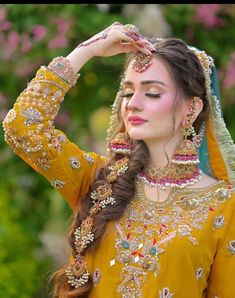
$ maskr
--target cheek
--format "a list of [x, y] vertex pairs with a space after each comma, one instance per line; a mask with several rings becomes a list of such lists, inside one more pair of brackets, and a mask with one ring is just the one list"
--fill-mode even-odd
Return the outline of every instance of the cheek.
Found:
[[160, 116], [166, 116], [167, 113], [172, 114], [173, 110], [173, 105], [174, 103], [172, 99], [165, 98], [164, 100], [162, 97], [162, 100], [157, 101], [153, 103], [152, 102], [150, 103], [149, 104], [148, 110], [153, 114], [157, 114], [156, 113]]

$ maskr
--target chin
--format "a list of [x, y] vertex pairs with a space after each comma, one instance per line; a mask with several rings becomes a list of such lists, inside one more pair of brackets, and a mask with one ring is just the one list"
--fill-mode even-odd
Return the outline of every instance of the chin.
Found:
[[147, 138], [146, 134], [145, 134], [138, 132], [128, 131], [128, 135], [129, 135], [131, 139], [136, 140], [143, 140]]

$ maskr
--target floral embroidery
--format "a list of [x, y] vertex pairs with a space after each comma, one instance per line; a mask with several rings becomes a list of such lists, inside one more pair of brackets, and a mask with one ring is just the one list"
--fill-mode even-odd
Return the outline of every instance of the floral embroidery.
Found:
[[217, 216], [214, 221], [214, 228], [218, 228], [224, 225], [225, 224], [225, 220], [223, 215], [219, 215], [221, 216]]
[[92, 279], [95, 287], [97, 284], [100, 280], [102, 276], [101, 272], [99, 268], [96, 268], [92, 274]]
[[227, 199], [231, 194], [231, 190], [229, 189], [224, 188], [220, 188], [218, 189], [214, 192], [214, 196], [216, 197], [222, 202], [226, 201]]
[[44, 133], [48, 140], [48, 147], [51, 148], [51, 147], [53, 148], [59, 152], [62, 150], [62, 144], [68, 142], [67, 138], [62, 134], [58, 134], [57, 129], [56, 131], [52, 125], [50, 126], [48, 126], [44, 131]]
[[40, 168], [47, 171], [50, 167], [48, 158], [44, 157], [40, 157], [35, 161], [37, 162], [34, 162], [35, 165]]
[[56, 99], [61, 97], [62, 96], [62, 92], [63, 91], [59, 90], [57, 91], [53, 94], [52, 99], [53, 101], [56, 100]]
[[[42, 66], [37, 73], [35, 78], [31, 80], [27, 87], [20, 95], [17, 99], [14, 108], [10, 110], [3, 121], [3, 125], [5, 136], [5, 141], [10, 145], [11, 145], [14, 151], [22, 150], [25, 155], [38, 167], [44, 170], [48, 170], [50, 166], [50, 161], [44, 154], [47, 148], [53, 148], [58, 151], [61, 151], [63, 142], [68, 142], [65, 136], [56, 130], [55, 131], [53, 121], [59, 110], [60, 104], [63, 100], [64, 94], [71, 86], [64, 82], [58, 83], [54, 82], [54, 78], [50, 71], [46, 67]], [[15, 118], [21, 115], [26, 118], [24, 122], [25, 128], [22, 135], [17, 127], [10, 124]], [[34, 152], [38, 152], [36, 160], [35, 157]], [[32, 124], [37, 124], [31, 129], [30, 130]]]
[[162, 291], [159, 291], [159, 297], [162, 298], [172, 298], [173, 297], [173, 293], [171, 293], [169, 289], [165, 287]]
[[[121, 219], [115, 225], [115, 245], [117, 253], [116, 258], [112, 260], [112, 266], [115, 265], [115, 261], [122, 263], [125, 269], [132, 268], [139, 268], [145, 272], [150, 271], [157, 278], [160, 272], [160, 262], [161, 256], [167, 249], [166, 243], [169, 247], [170, 242], [177, 236], [186, 238], [194, 245], [198, 245], [198, 240], [192, 235], [195, 229], [203, 229], [203, 225], [206, 221], [210, 213], [214, 211], [225, 199], [225, 192], [222, 192], [222, 188], [228, 187], [226, 183], [220, 181], [214, 186], [220, 190], [216, 192], [210, 190], [206, 191], [204, 190], [189, 190], [183, 189], [174, 191], [166, 202], [159, 203], [148, 200], [140, 195], [137, 184], [137, 194], [126, 209]], [[203, 268], [198, 268], [195, 274], [197, 279], [202, 277], [203, 272]], [[217, 226], [221, 226], [224, 222], [222, 217], [218, 216], [215, 222]], [[140, 275], [136, 274], [134, 279], [137, 281]], [[166, 291], [161, 294], [172, 295]], [[227, 192], [227, 200], [231, 193]], [[222, 199], [218, 198], [218, 194], [222, 195]], [[122, 279], [121, 283], [122, 287], [124, 282]]]
[[41, 123], [43, 119], [41, 114], [38, 110], [31, 107], [30, 108], [24, 109], [20, 109], [20, 113], [25, 117], [27, 118], [24, 123], [27, 126], [32, 125], [30, 124]]
[[59, 188], [57, 189], [64, 187], [62, 186], [66, 183], [62, 181], [57, 179], [53, 179], [51, 183], [54, 188]]
[[90, 155], [88, 154], [90, 153], [84, 153], [83, 155], [84, 159], [86, 159], [90, 164], [94, 163], [94, 158]]
[[191, 235], [191, 231], [192, 229], [187, 225], [179, 225], [178, 228], [178, 234], [180, 237], [187, 236], [188, 236], [188, 237], [192, 242], [194, 245], [198, 244], [197, 240], [193, 237]]
[[115, 246], [118, 250], [117, 260], [122, 263], [127, 264], [132, 263], [134, 264], [138, 262], [142, 268], [154, 272], [155, 276], [157, 276], [159, 272], [159, 268], [158, 259], [159, 254], [163, 253], [165, 251], [158, 246], [160, 245], [156, 243], [156, 239], [154, 237], [153, 242], [149, 241], [143, 245], [144, 239], [141, 228], [140, 230], [140, 234], [133, 237], [130, 235], [132, 235], [129, 231], [126, 235], [121, 225], [116, 225], [117, 230], [121, 236], [121, 238], [116, 238], [116, 244]]
[[227, 247], [230, 252], [234, 255], [235, 255], [235, 240], [231, 240], [229, 243], [228, 247]]
[[203, 268], [199, 267], [196, 271], [196, 277], [197, 281], [198, 279], [202, 278], [204, 272]]
[[80, 161], [75, 157], [71, 157], [70, 159], [69, 157], [69, 162], [72, 168], [75, 169], [80, 167]]
[[121, 298], [141, 298], [142, 296], [142, 292], [141, 288], [145, 281], [146, 277], [146, 272], [140, 268], [133, 266], [124, 266], [122, 270], [121, 275], [122, 282], [119, 286], [117, 290], [118, 293], [122, 294]]

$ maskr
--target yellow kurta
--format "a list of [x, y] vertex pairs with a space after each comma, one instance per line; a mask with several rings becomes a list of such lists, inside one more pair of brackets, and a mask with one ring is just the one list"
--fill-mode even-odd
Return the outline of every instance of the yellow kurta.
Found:
[[[200, 298], [204, 297], [213, 298], [235, 298], [235, 196], [229, 184], [224, 181], [219, 181], [210, 187], [198, 189], [188, 189], [173, 191], [165, 202], [157, 203], [144, 196], [138, 185], [136, 194], [120, 220], [115, 222], [109, 222], [102, 241], [97, 249], [86, 256], [87, 265], [95, 284], [89, 296], [93, 298], [109, 297], [136, 298], [164, 298]], [[41, 67], [36, 76], [18, 98], [13, 108], [8, 113], [3, 123], [6, 141], [20, 157], [35, 170], [48, 179], [51, 184], [56, 188], [73, 208], [80, 197], [87, 192], [98, 168], [104, 164], [105, 158], [93, 152], [84, 152], [75, 144], [69, 141], [62, 131], [55, 129], [53, 123], [65, 94], [71, 88], [64, 80], [45, 67]]]

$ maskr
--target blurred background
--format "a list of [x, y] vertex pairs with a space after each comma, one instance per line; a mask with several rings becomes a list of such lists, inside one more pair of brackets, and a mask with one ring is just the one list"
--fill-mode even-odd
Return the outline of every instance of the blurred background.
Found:
[[[102, 30], [115, 21], [135, 24], [145, 36], [172, 37], [181, 38], [190, 44], [204, 50], [214, 58], [218, 70], [225, 121], [234, 141], [235, 138], [235, 4], [230, 4], [0, 4], [0, 117], [1, 123], [7, 112], [13, 105], [21, 91], [26, 88], [27, 84], [34, 76], [40, 65], [47, 65], [55, 56], [66, 56], [76, 45]], [[47, 282], [48, 276], [59, 266], [68, 260], [67, 235], [71, 221], [71, 211], [59, 193], [53, 189], [47, 180], [35, 172], [17, 156], [4, 141], [2, 124], [0, 130], [0, 297], [11, 298], [35, 298], [50, 297]], [[68, 92], [54, 124], [66, 133], [69, 138], [85, 150], [105, 154], [106, 138], [106, 130], [108, 126], [111, 105], [117, 92], [124, 61], [123, 54], [109, 58], [97, 58], [89, 61], [83, 68], [77, 85]]]

